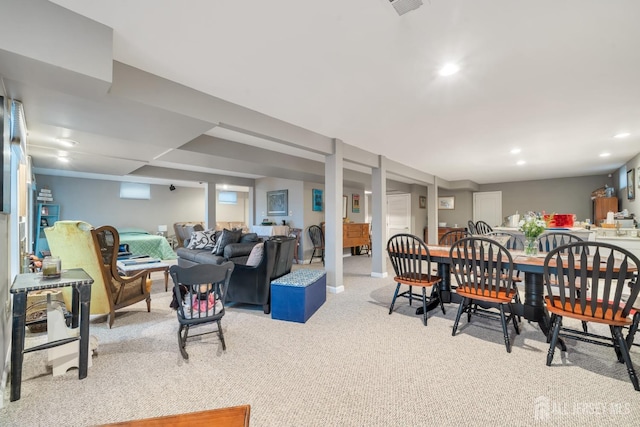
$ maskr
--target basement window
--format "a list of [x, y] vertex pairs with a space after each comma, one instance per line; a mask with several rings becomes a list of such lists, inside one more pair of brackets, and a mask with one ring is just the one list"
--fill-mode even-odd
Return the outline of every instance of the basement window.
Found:
[[148, 184], [134, 183], [122, 182], [120, 186], [120, 198], [125, 199], [150, 199], [150, 185]]
[[220, 191], [218, 195], [218, 202], [222, 204], [237, 204], [237, 192], [231, 191]]

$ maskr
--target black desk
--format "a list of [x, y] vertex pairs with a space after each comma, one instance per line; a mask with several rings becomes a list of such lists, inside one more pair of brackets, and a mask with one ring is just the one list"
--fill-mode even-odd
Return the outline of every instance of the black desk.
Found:
[[[89, 345], [89, 320], [91, 293], [91, 286], [94, 281], [82, 268], [63, 270], [60, 278], [52, 279], [44, 279], [41, 273], [30, 273], [17, 275], [10, 290], [13, 295], [12, 343], [11, 348], [11, 382], [10, 401], [20, 400], [23, 358], [25, 353], [46, 349], [65, 344], [79, 339], [79, 380], [87, 377]], [[24, 347], [25, 339], [27, 294], [31, 291], [65, 287], [73, 286], [72, 307], [72, 328], [80, 328], [79, 337], [73, 337], [54, 341], [26, 349]]]

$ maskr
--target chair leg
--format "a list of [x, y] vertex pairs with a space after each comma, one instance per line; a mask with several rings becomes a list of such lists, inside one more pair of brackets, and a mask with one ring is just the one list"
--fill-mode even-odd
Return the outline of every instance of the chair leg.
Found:
[[465, 305], [469, 303], [469, 299], [465, 297], [459, 306], [455, 321], [454, 322], [452, 333], [452, 336], [455, 336], [458, 326], [460, 318], [465, 309]]
[[436, 284], [435, 286], [434, 284], [435, 289], [435, 293], [439, 300], [440, 306], [443, 313], [444, 314], [446, 314], [445, 309], [443, 304], [443, 300], [441, 295], [441, 291], [438, 285], [440, 284]]
[[408, 298], [409, 300], [409, 306], [412, 306], [413, 294], [412, 286], [409, 286]]
[[614, 340], [618, 342], [618, 347], [622, 354], [622, 358], [624, 359], [630, 379], [636, 391], [640, 391], [640, 384], [631, 360], [628, 347], [626, 342], [622, 334], [622, 327], [613, 327]]
[[[614, 349], [616, 353], [617, 358], [620, 363], [624, 363], [623, 355], [622, 354], [622, 350], [619, 345], [616, 334], [615, 333], [615, 327], [611, 325], [610, 324], [610, 328], [613, 344]], [[625, 344], [626, 346], [626, 341]]]
[[552, 335], [554, 322], [557, 316], [556, 314], [551, 314], [550, 321], [551, 328], [550, 329], [547, 334], [546, 338], [546, 342], [549, 343], [550, 343]]
[[389, 315], [392, 314], [392, 313], [397, 296], [401, 285], [398, 282], [392, 301], [389, 310]]
[[222, 345], [223, 351], [226, 351], [226, 344], [225, 342], [221, 324], [221, 321], [219, 320], [217, 321], [218, 331], [219, 337]]
[[422, 292], [423, 312], [423, 322], [424, 326], [427, 326], [427, 304], [426, 299], [427, 301], [426, 294], [426, 288], [424, 287], [422, 287]]
[[509, 307], [510, 315], [510, 319], [512, 320], [516, 334], [520, 335], [520, 329], [518, 323], [517, 317], [514, 313], [513, 306], [510, 302], [508, 305]]
[[180, 351], [182, 356], [185, 360], [189, 360], [189, 356], [185, 349], [186, 345], [186, 341], [188, 334], [188, 326], [182, 325], [180, 325], [178, 332], [178, 342]]
[[550, 366], [552, 362], [554, 356], [555, 348], [558, 338], [562, 319], [562, 316], [557, 316], [556, 314], [552, 327], [550, 346], [548, 351], [547, 360], [547, 366]]
[[511, 346], [507, 327], [507, 323], [504, 310], [504, 304], [499, 304], [501, 322], [502, 326], [505, 345], [508, 353], [512, 352], [511, 351]]
[[634, 314], [632, 324], [629, 329], [629, 332], [626, 339], [627, 345], [630, 349], [634, 342], [634, 337], [639, 325], [640, 321], [640, 311]]

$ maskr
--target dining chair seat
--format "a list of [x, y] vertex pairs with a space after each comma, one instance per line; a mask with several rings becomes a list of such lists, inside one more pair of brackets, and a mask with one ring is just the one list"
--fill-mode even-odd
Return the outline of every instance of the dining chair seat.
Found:
[[[633, 322], [633, 314], [636, 314], [633, 310], [625, 317], [620, 309], [614, 314], [612, 308], [614, 306], [612, 301], [609, 301], [605, 310], [602, 301], [597, 301], [593, 308], [590, 300], [581, 313], [572, 313], [572, 317], [579, 320], [605, 324], [616, 326], [630, 326]], [[559, 296], [545, 296], [545, 303], [549, 312], [553, 314], [562, 315], [572, 311], [572, 307], [571, 302], [566, 298], [563, 304]]]
[[456, 292], [461, 296], [483, 301], [509, 303], [515, 298], [517, 291], [511, 288], [500, 287], [499, 289], [487, 289], [483, 290], [478, 288], [463, 285], [457, 288]]

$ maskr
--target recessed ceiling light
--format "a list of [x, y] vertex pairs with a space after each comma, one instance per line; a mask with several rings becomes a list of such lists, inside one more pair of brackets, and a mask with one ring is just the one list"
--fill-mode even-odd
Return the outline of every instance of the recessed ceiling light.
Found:
[[516, 164], [519, 166], [525, 165], [526, 163], [526, 161], [524, 160], [519, 160]]
[[66, 138], [56, 138], [55, 141], [61, 145], [68, 147], [72, 147], [78, 144], [78, 142], [74, 140]]
[[602, 153], [598, 156], [602, 157], [606, 157], [610, 156], [610, 153], [606, 152]]
[[614, 138], [625, 138], [631, 135], [630, 134], [629, 132], [622, 132], [615, 135]]
[[456, 73], [460, 70], [460, 68], [457, 64], [451, 63], [447, 63], [449, 64], [445, 64], [439, 71], [440, 76], [448, 76], [452, 75]]
[[58, 157], [58, 161], [63, 163], [67, 163], [69, 162], [69, 158], [67, 157]]
[[512, 154], [517, 154], [521, 152], [521, 149], [519, 148], [514, 148], [509, 152]]

